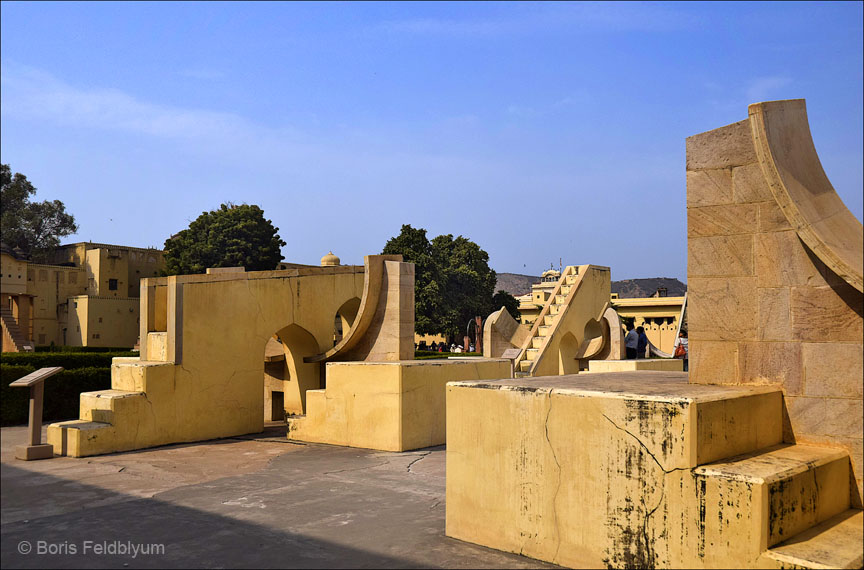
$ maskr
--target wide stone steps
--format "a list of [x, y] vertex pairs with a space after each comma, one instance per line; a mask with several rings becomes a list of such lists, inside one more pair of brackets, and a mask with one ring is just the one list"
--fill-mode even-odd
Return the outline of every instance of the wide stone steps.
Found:
[[767, 550], [762, 556], [767, 561], [772, 561], [786, 568], [826, 569], [830, 568], [853, 569], [861, 568], [864, 561], [862, 554], [862, 534], [864, 534], [864, 511], [857, 509], [849, 509]]
[[536, 336], [532, 338], [532, 348], [537, 349], [541, 349], [545, 341], [545, 337], [543, 336]]
[[[705, 524], [709, 534], [719, 537], [749, 536], [758, 541], [750, 546], [761, 552], [819, 524], [850, 508], [850, 470], [848, 453], [842, 450], [799, 444], [783, 444], [698, 467], [693, 470], [701, 503], [706, 506]], [[725, 506], [731, 501], [741, 505], [732, 511]]]
[[536, 348], [528, 348], [526, 351], [526, 359], [527, 361], [531, 361], [535, 360], [540, 351], [540, 349]]

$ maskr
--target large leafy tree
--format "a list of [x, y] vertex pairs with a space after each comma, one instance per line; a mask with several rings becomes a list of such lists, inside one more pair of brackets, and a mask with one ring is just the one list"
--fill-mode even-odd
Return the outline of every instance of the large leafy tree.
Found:
[[278, 236], [278, 228], [274, 227], [271, 221], [264, 218], [263, 210], [256, 205], [221, 204], [218, 210], [204, 212], [185, 229], [165, 241], [166, 275], [204, 273], [208, 267], [229, 267], [244, 266], [248, 271], [273, 270], [283, 258], [280, 250], [286, 243]]
[[33, 256], [33, 260], [42, 261], [50, 251], [59, 245], [61, 238], [75, 233], [78, 229], [73, 216], [66, 212], [64, 204], [59, 200], [36, 202], [31, 202], [30, 197], [36, 194], [36, 189], [24, 174], [18, 173], [12, 175], [10, 165], [0, 163], [0, 181], [2, 185], [0, 203], [2, 210], [0, 221], [0, 240], [11, 247], [18, 248]]
[[461, 338], [470, 319], [478, 315], [484, 317], [494, 310], [493, 295], [497, 275], [488, 265], [488, 254], [475, 243], [463, 236], [441, 235], [429, 241], [425, 229], [416, 229], [409, 225], [403, 225], [399, 235], [387, 241], [383, 253], [402, 254], [404, 259], [415, 263], [415, 331], [421, 334], [441, 333], [451, 338]]

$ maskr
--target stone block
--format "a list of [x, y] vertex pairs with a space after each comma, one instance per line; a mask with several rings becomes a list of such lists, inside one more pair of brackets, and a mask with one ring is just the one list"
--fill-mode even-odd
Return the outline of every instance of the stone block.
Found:
[[792, 340], [789, 298], [790, 288], [780, 287], [782, 288], [762, 288], [758, 290], [759, 323], [758, 334], [758, 339], [768, 341], [788, 341]]
[[737, 167], [757, 162], [757, 158], [752, 140], [749, 120], [745, 119], [736, 123], [686, 138], [686, 171]]
[[719, 236], [752, 233], [757, 223], [757, 206], [753, 204], [731, 204], [716, 206], [692, 207], [687, 210], [687, 223], [688, 237], [711, 236]]
[[757, 205], [758, 212], [757, 217], [757, 228], [759, 232], [770, 232], [788, 230], [793, 229], [782, 210], [772, 198], [770, 201], [762, 202]]
[[769, 201], [774, 202], [774, 198], [758, 163], [754, 163], [743, 166], [733, 168], [732, 172], [733, 186], [733, 198], [735, 202], [739, 204]]
[[740, 277], [753, 275], [753, 237], [749, 235], [734, 235], [730, 236], [694, 237], [688, 238], [688, 277], [711, 277], [715, 276]]
[[755, 277], [730, 278], [708, 278], [690, 277], [688, 285], [689, 289], [688, 322], [691, 339], [740, 341], [757, 340], [758, 305], [758, 298]]
[[862, 360], [862, 345], [858, 343], [802, 343], [802, 352], [804, 371], [804, 395], [818, 397], [849, 398], [862, 399], [862, 371], [864, 367]]
[[739, 344], [738, 381], [743, 384], [770, 385], [781, 385], [787, 395], [799, 395], [803, 393], [802, 356], [801, 344], [793, 342], [744, 342]]
[[857, 294], [857, 299], [844, 299], [831, 287], [792, 287], [790, 298], [790, 309], [793, 339], [816, 342], [855, 342], [862, 340], [862, 320], [861, 295]]
[[717, 384], [732, 384], [737, 380], [738, 343], [732, 342], [707, 341], [694, 339], [691, 334], [689, 345], [689, 353], [690, 367], [689, 380], [694, 383]]
[[733, 203], [731, 170], [727, 169], [710, 170], [691, 172], [686, 173], [687, 196], [687, 208], [696, 207], [729, 204]]
[[817, 286], [826, 285], [825, 279], [811, 260], [804, 245], [800, 240], [795, 232], [790, 230], [780, 232], [762, 233], [755, 235], [755, 265], [759, 287], [784, 287], [804, 285]]

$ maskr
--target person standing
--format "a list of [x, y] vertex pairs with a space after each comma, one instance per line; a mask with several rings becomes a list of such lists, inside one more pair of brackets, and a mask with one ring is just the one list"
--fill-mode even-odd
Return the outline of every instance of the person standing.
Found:
[[643, 327], [639, 326], [636, 330], [638, 336], [637, 347], [637, 354], [636, 358], [646, 358], [646, 351], [648, 344], [648, 339]]
[[639, 339], [638, 334], [635, 330], [633, 323], [628, 323], [627, 326], [628, 333], [625, 337], [625, 341], [626, 359], [633, 359], [637, 357], [637, 351]]
[[689, 345], [688, 336], [686, 330], [681, 330], [679, 333], [679, 337], [675, 340], [674, 347], [674, 357], [677, 358], [683, 359], [683, 371], [688, 372], [689, 370]]

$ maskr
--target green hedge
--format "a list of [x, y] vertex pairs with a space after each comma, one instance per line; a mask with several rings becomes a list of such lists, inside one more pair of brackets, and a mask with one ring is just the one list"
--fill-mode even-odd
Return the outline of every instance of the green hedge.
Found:
[[105, 368], [110, 369], [111, 362], [114, 357], [133, 356], [138, 356], [137, 352], [108, 352], [96, 353], [74, 352], [35, 352], [31, 353], [19, 352], [17, 353], [3, 353], [0, 361], [3, 365], [20, 366], [29, 366], [35, 369], [46, 367], [60, 366], [68, 370], [89, 367]]
[[465, 352], [461, 353], [447, 352], [423, 351], [415, 351], [415, 359], [419, 360], [422, 359], [437, 359], [453, 357], [470, 356], [482, 356], [482, 354], [477, 352]]
[[[79, 418], [80, 392], [111, 389], [111, 375], [110, 368], [102, 367], [83, 367], [63, 371], [45, 380], [45, 392], [43, 408], [43, 421], [53, 421], [75, 419]], [[0, 365], [0, 426], [27, 424], [29, 409], [29, 388], [11, 388], [9, 384], [41, 367], [6, 364], [5, 359]]]
[[35, 352], [56, 352], [67, 353], [71, 352], [92, 353], [125, 352], [129, 352], [133, 349], [130, 347], [106, 347], [84, 346], [56, 346], [44, 345], [44, 346], [35, 346]]

